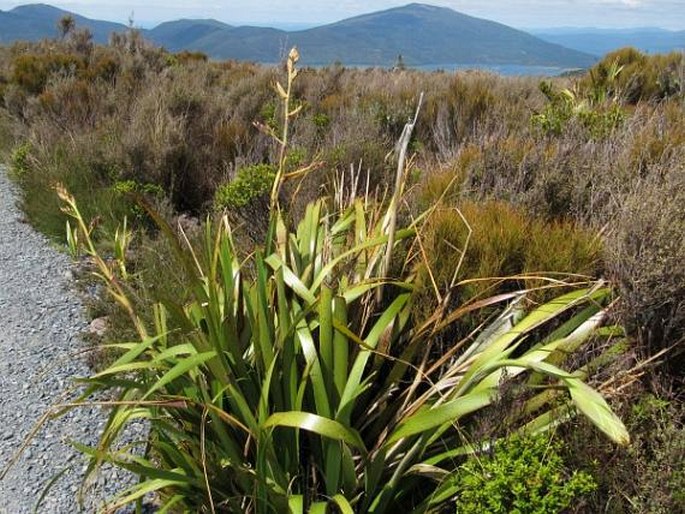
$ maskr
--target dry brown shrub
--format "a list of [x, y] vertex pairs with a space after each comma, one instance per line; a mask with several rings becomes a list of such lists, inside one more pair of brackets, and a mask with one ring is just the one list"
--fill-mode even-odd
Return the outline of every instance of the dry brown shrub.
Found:
[[617, 211], [611, 230], [607, 235], [608, 264], [611, 275], [620, 288], [624, 305], [623, 320], [631, 331], [636, 334], [645, 345], [646, 353], [652, 354], [675, 343], [680, 343], [676, 351], [682, 352], [682, 342], [685, 335], [685, 159], [673, 164], [675, 166], [662, 176], [653, 174], [636, 182], [632, 191], [624, 198], [624, 202]]

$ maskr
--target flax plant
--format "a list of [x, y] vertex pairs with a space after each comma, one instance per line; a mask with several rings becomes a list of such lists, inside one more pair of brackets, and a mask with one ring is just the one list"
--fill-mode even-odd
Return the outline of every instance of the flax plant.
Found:
[[[459, 458], [479, 448], [480, 441], [469, 441], [463, 433], [473, 414], [493, 404], [504, 381], [515, 381], [539, 392], [528, 400], [513, 429], [542, 431], [580, 411], [617, 443], [627, 444], [629, 435], [600, 394], [583, 382], [589, 368], [567, 372], [560, 366], [591, 336], [608, 336], [611, 331], [603, 328], [612, 292], [603, 283], [590, 283], [529, 311], [524, 308], [525, 292], [504, 294], [448, 309], [449, 294], [433, 317], [418, 325], [412, 318], [413, 262], [406, 262], [404, 276], [390, 278], [384, 270], [387, 247], [400, 256], [420, 240], [422, 218], [388, 235], [388, 221], [397, 214], [367, 198], [353, 198], [342, 208], [323, 198], [309, 205], [296, 227], [291, 229], [277, 205], [288, 142], [288, 118], [297, 114], [290, 106], [297, 53], [289, 53], [287, 87], [277, 86], [285, 113], [278, 172], [271, 197], [270, 229], [265, 244], [244, 262], [238, 258], [227, 216], [206, 225], [202, 247], [195, 249], [152, 211], [185, 271], [191, 300], [186, 303], [167, 302], [154, 307], [155, 327], [147, 327], [126, 297], [110, 264], [98, 258], [99, 274], [130, 315], [141, 339], [110, 345], [122, 355], [110, 366], [89, 379], [89, 393], [104, 389], [118, 395], [97, 447], [79, 446], [92, 457], [91, 472], [106, 461], [138, 474], [140, 482], [119, 495], [102, 511], [111, 512], [156, 491], [164, 512], [344, 513], [431, 512], [455, 494], [454, 474]], [[437, 359], [431, 350], [436, 337], [470, 313], [499, 306], [501, 315], [467, 339], [454, 341], [449, 352]], [[148, 419], [151, 433], [140, 449], [114, 445], [126, 424], [140, 418]], [[61, 189], [66, 211], [87, 229], [73, 199]], [[97, 255], [87, 233], [82, 234], [85, 251]]]

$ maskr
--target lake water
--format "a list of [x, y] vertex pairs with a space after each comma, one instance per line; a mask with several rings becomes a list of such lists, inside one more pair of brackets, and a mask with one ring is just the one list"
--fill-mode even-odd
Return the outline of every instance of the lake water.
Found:
[[564, 73], [575, 70], [568, 68], [545, 66], [536, 66], [509, 64], [494, 65], [480, 64], [443, 64], [439, 65], [428, 65], [412, 67], [412, 69], [416, 69], [424, 71], [435, 71], [442, 70], [447, 72], [471, 70], [481, 70], [493, 72], [505, 76], [558, 76]]
[[[552, 77], [561, 75], [568, 72], [578, 71], [578, 68], [569, 68], [549, 66], [541, 66], [510, 64], [478, 64], [437, 64], [413, 66], [406, 66], [410, 70], [416, 70], [430, 72], [437, 71], [452, 72], [457, 71], [480, 70], [499, 74], [505, 76], [541, 76]], [[343, 67], [348, 68], [364, 69], [369, 68], [383, 68], [388, 69], [392, 67], [388, 66], [375, 66], [367, 64], [344, 64]], [[304, 63], [303, 66], [309, 66], [313, 68], [323, 68], [337, 65], [309, 64]], [[272, 63], [261, 63], [270, 66], [277, 66], [280, 64]]]

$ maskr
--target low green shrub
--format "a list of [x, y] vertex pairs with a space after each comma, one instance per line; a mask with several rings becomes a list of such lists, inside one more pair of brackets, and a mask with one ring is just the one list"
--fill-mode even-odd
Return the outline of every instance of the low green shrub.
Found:
[[471, 458], [457, 471], [457, 489], [456, 512], [460, 514], [557, 514], [598, 487], [589, 473], [582, 471], [569, 471], [560, 453], [561, 443], [546, 436], [529, 437], [511, 436], [496, 443], [490, 454], [482, 454]]
[[276, 175], [276, 167], [268, 164], [260, 164], [243, 167], [239, 169], [234, 179], [218, 188], [215, 194], [214, 201], [214, 206], [216, 210], [230, 209], [235, 209], [246, 206], [251, 201], [270, 192]]
[[163, 188], [156, 184], [145, 183], [141, 184], [133, 180], [124, 180], [115, 182], [112, 187], [113, 192], [118, 195], [124, 195], [128, 193], [138, 193], [158, 198], [162, 198], [164, 194]]
[[625, 115], [622, 105], [616, 101], [608, 101], [606, 94], [595, 93], [597, 97], [585, 97], [578, 92], [566, 89], [557, 92], [549, 82], [541, 82], [540, 89], [548, 100], [542, 111], [531, 116], [531, 123], [534, 129], [545, 135], [561, 135], [574, 121], [585, 130], [590, 137], [596, 139], [607, 137], [625, 120]]
[[12, 172], [17, 178], [29, 172], [30, 162], [29, 164], [29, 159], [31, 151], [31, 144], [28, 142], [24, 142], [13, 149], [10, 159], [11, 169]]
[[153, 204], [157, 205], [165, 200], [165, 192], [159, 185], [147, 183], [139, 183], [134, 180], [121, 180], [115, 182], [111, 187], [114, 200], [121, 204], [119, 210], [126, 211], [124, 215], [129, 217], [136, 223], [144, 223], [149, 224], [149, 218], [143, 208], [139, 206], [134, 195], [140, 195], [144, 197]]

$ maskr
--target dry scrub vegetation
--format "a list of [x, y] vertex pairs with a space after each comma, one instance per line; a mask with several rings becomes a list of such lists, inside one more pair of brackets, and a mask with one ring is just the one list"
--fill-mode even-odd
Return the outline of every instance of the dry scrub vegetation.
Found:
[[[60, 182], [72, 193], [85, 220], [97, 220], [90, 233], [106, 254], [129, 254], [126, 288], [143, 323], [159, 320], [159, 312], [144, 309], [158, 301], [191, 302], [188, 271], [181, 268], [170, 242], [160, 236], [151, 217], [131, 196], [143, 197], [166, 219], [184, 225], [189, 239], [203, 241], [202, 220], [226, 213], [230, 221], [235, 255], [246, 257], [264, 241], [275, 215], [268, 197], [277, 169], [293, 176], [279, 192], [279, 223], [291, 230], [311, 213], [306, 206], [322, 197], [339, 197], [341, 207], [360, 199], [389, 200], [396, 164], [391, 151], [416, 109], [420, 91], [426, 96], [410, 142], [406, 184], [399, 212], [400, 223], [414, 227], [416, 219], [431, 211], [419, 228], [419, 245], [398, 245], [389, 273], [401, 278], [413, 262], [411, 316], [418, 327], [440, 308], [449, 309], [528, 288], [527, 308], [556, 298], [562, 291], [549, 287], [555, 280], [565, 286], [602, 277], [612, 283], [619, 298], [610, 313], [627, 331], [626, 343], [608, 344], [600, 337], [573, 355], [573, 366], [610, 394], [636, 435], [637, 447], [627, 452], [591, 439], [582, 423], [566, 426], [557, 436], [566, 442], [560, 450], [576, 468], [595, 476], [598, 484], [583, 483], [585, 512], [675, 512], [684, 510], [685, 477], [671, 463], [682, 463], [684, 444], [682, 399], [675, 392], [682, 383], [685, 312], [685, 108], [682, 55], [646, 56], [629, 48], [608, 55], [586, 75], [542, 81], [532, 78], [505, 78], [482, 72], [449, 73], [331, 67], [301, 70], [288, 97], [298, 116], [288, 117], [273, 86], [285, 71], [246, 63], [209, 61], [199, 53], [172, 54], [148, 45], [133, 31], [115, 37], [109, 46], [94, 46], [80, 30], [60, 40], [0, 48], [0, 144], [23, 191], [23, 207], [35, 226], [62, 241], [66, 219], [52, 187]], [[458, 324], [438, 334], [426, 359], [440, 368], [440, 356], [500, 313], [493, 306], [462, 316]], [[478, 440], [496, 439], [513, 431], [484, 414], [465, 431]], [[95, 302], [94, 311], [109, 314], [113, 339], [132, 332], [119, 308], [107, 302]], [[428, 505], [422, 486], [406, 488], [409, 500], [378, 492], [383, 505]], [[125, 216], [136, 231], [134, 241], [123, 249], [116, 228]], [[522, 406], [502, 393], [498, 410], [516, 419]], [[195, 484], [189, 497], [202, 504], [205, 484]], [[216, 490], [229, 495], [245, 484], [219, 484]], [[260, 277], [260, 260], [242, 273]], [[154, 458], [175, 460], [171, 447]], [[659, 394], [659, 400], [640, 400], [648, 390]], [[371, 498], [362, 498], [355, 508], [369, 508]], [[323, 470], [312, 463], [311, 481]], [[272, 137], [286, 133], [287, 146]], [[233, 498], [228, 506], [248, 505]], [[633, 366], [655, 356], [648, 366]], [[306, 174], [295, 172], [314, 163]], [[545, 332], [530, 336], [544, 341]]]

